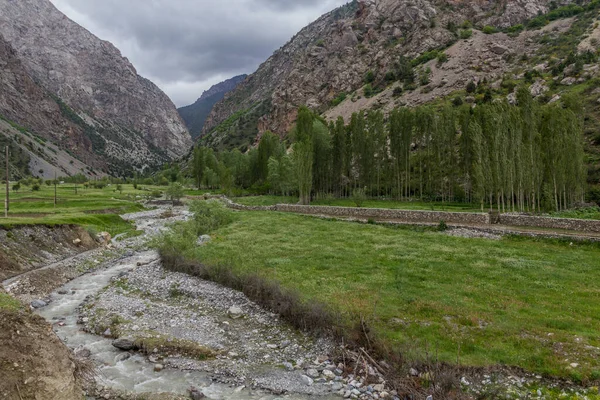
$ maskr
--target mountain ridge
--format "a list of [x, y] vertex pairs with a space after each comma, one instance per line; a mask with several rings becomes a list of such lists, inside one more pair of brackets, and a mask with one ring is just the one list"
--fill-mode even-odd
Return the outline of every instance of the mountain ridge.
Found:
[[204, 92], [193, 104], [178, 108], [178, 112], [184, 121], [190, 133], [194, 139], [200, 136], [206, 119], [209, 114], [216, 103], [224, 98], [225, 94], [233, 90], [242, 82], [246, 79], [247, 75], [243, 74], [226, 80], [214, 85]]
[[[65, 16], [47, 0], [0, 0], [0, 32], [15, 51], [25, 70], [34, 81], [54, 98], [64, 117], [78, 128], [73, 130], [82, 142], [91, 142], [92, 152], [89, 163], [97, 166], [106, 165], [105, 170], [118, 175], [129, 174], [157, 167], [166, 162], [184, 155], [192, 144], [191, 137], [171, 100], [155, 85], [147, 79], [138, 75], [134, 66], [109, 42], [100, 39]], [[60, 141], [56, 144], [64, 146], [82, 158], [87, 158], [85, 152]], [[37, 129], [24, 115], [19, 123], [31, 129]], [[64, 138], [66, 134], [55, 129], [48, 136]]]
[[[287, 133], [295, 120], [298, 106], [305, 105], [320, 113], [326, 112], [339, 96], [353, 93], [364, 86], [366, 74], [373, 70], [375, 81], [384, 81], [387, 73], [392, 71], [401, 56], [413, 60], [434, 49], [444, 49], [456, 42], [462, 25], [469, 21], [468, 31], [474, 26], [495, 29], [508, 29], [549, 11], [551, 5], [571, 4], [573, 1], [527, 0], [506, 0], [499, 2], [452, 0], [379, 0], [361, 0], [352, 2], [322, 16], [302, 30], [278, 50], [239, 86], [216, 105], [207, 120], [203, 133], [204, 144], [222, 149], [227, 135], [231, 135], [232, 117], [241, 114], [246, 119], [256, 120], [257, 134], [251, 141], [257, 140], [262, 132], [270, 130], [282, 136]], [[269, 102], [267, 112], [261, 114], [254, 111]], [[219, 129], [226, 121], [229, 129]], [[236, 128], [234, 134], [239, 135], [242, 129]], [[252, 131], [246, 128], [246, 136]]]

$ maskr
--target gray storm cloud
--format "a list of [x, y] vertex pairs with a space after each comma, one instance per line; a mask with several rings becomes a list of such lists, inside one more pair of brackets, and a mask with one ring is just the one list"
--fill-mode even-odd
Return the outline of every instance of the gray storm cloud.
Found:
[[220, 81], [242, 73], [251, 73], [267, 58], [303, 27], [324, 13], [344, 4], [347, 0], [183, 0], [51, 0], [63, 13], [101, 38], [112, 42], [134, 65], [140, 74], [152, 80], [164, 90], [178, 106], [192, 103], [205, 89]]

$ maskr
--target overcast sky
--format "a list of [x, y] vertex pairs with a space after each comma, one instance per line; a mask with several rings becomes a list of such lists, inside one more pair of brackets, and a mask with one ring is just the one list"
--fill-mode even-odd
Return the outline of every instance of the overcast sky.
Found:
[[345, 3], [349, 0], [50, 0], [66, 15], [102, 39], [110, 41], [134, 64], [139, 74], [151, 80], [164, 90], [178, 106], [191, 104], [211, 85], [239, 74], [254, 72], [258, 66], [302, 28], [326, 12]]

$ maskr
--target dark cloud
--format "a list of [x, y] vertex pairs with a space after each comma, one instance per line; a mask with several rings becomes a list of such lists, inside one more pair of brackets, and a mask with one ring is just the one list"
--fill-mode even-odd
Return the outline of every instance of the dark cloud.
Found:
[[50, 0], [65, 14], [101, 38], [113, 42], [135, 66], [140, 74], [146, 76], [160, 86], [179, 106], [191, 103], [209, 86], [222, 80], [243, 73], [251, 73], [278, 48], [293, 36], [300, 29], [326, 12], [349, 0], [168, 0]]

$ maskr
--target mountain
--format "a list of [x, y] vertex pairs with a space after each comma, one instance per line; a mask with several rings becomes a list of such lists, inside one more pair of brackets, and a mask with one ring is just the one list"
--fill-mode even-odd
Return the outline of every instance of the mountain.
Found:
[[[284, 136], [295, 121], [298, 106], [305, 105], [331, 119], [342, 116], [347, 118], [353, 112], [361, 109], [380, 108], [388, 109], [400, 105], [414, 105], [438, 99], [465, 88], [470, 81], [492, 81], [499, 85], [505, 75], [520, 67], [525, 59], [530, 63], [540, 60], [536, 52], [547, 44], [546, 39], [570, 30], [570, 22], [563, 23], [554, 17], [569, 17], [578, 13], [582, 8], [577, 6], [568, 7], [557, 14], [550, 9], [573, 1], [529, 0], [477, 1], [467, 0], [358, 0], [326, 14], [302, 30], [277, 51], [241, 84], [214, 107], [205, 124], [202, 137], [202, 143], [215, 148], [243, 147], [254, 144], [262, 132], [269, 130]], [[537, 19], [543, 25], [552, 21], [551, 28], [524, 30], [523, 24]], [[404, 66], [415, 72], [416, 82], [401, 82]]]
[[[57, 147], [70, 153], [77, 159], [95, 168], [115, 174], [125, 174], [154, 167], [185, 154], [191, 145], [191, 137], [171, 100], [150, 81], [138, 75], [134, 67], [111, 43], [101, 40], [68, 18], [54, 7], [49, 0], [0, 0], [0, 33], [5, 47], [10, 46], [13, 60], [18, 59], [22, 73], [28, 77], [27, 84], [33, 92], [24, 93], [26, 100], [15, 99], [5, 103], [3, 112], [15, 123], [30, 131], [29, 133], [52, 141]], [[34, 99], [43, 106], [36, 110]]]
[[191, 105], [179, 108], [178, 111], [191, 134], [194, 140], [201, 134], [205, 121], [215, 104], [224, 98], [225, 94], [235, 89], [240, 83], [244, 81], [247, 75], [239, 75], [215, 85], [205, 91], [197, 101]]

